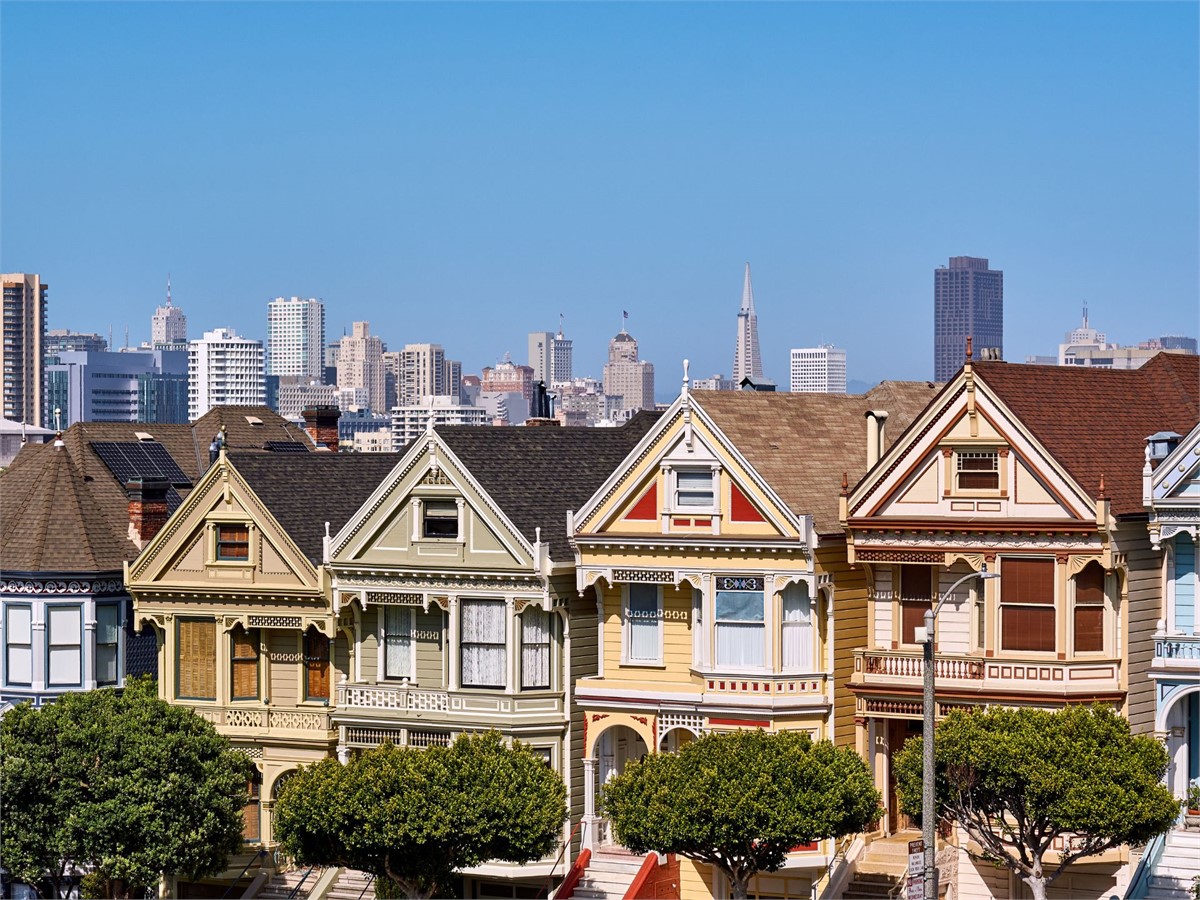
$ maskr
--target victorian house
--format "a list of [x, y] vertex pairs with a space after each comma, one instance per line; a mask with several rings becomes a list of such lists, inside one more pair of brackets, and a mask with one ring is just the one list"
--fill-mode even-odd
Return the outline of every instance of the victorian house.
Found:
[[[1108, 702], [1128, 717], [1134, 730], [1154, 729], [1155, 690], [1149, 674], [1155, 655], [1155, 631], [1164, 632], [1162, 597], [1166, 571], [1148, 539], [1141, 481], [1146, 437], [1161, 431], [1190, 431], [1200, 416], [1197, 359], [1163, 354], [1135, 372], [968, 362], [850, 494], [844, 512], [849, 561], [867, 574], [870, 586], [868, 627], [862, 647], [854, 655], [853, 691], [858, 748], [870, 762], [885, 800], [884, 835], [910, 827], [896, 801], [890, 759], [908, 738], [921, 732], [923, 614], [940, 598], [946, 599], [935, 627], [937, 711], [991, 704], [1060, 707], [1068, 703]], [[1000, 870], [974, 865], [963, 855], [958, 866], [958, 896], [1020, 896], [1023, 888]], [[1118, 853], [1087, 865], [1078, 865], [1055, 884], [1062, 890], [1107, 894], [1123, 874]]]
[[[858, 479], [886, 446], [888, 434], [899, 434], [937, 392], [933, 384], [884, 383], [865, 396], [747, 392], [689, 392], [686, 381], [682, 395], [569, 520], [579, 595], [595, 599], [591, 617], [599, 620], [598, 671], [576, 683], [575, 698], [583, 714], [584, 837], [593, 856], [583, 880], [612, 880], [619, 851], [596, 800], [603, 782], [646, 753], [671, 752], [705, 732], [741, 729], [800, 730], [844, 744], [854, 743], [854, 701], [845, 688], [851, 674], [852, 653], [866, 634], [867, 584], [863, 570], [848, 567], [839, 516], [839, 494], [845, 479]], [[759, 897], [806, 896], [834, 857], [832, 841], [797, 848], [783, 871], [759, 877], [753, 889]], [[721, 895], [728, 888], [711, 868], [682, 861], [678, 874], [683, 897]]]
[[[575, 822], [582, 813], [583, 720], [572, 693], [577, 680], [595, 674], [597, 663], [596, 603], [591, 589], [577, 590], [574, 556], [567, 540], [567, 512], [582, 505], [644, 435], [658, 416], [642, 412], [621, 428], [608, 429], [559, 428], [552, 424], [514, 428], [440, 427], [414, 440], [357, 511], [332, 533], [327, 564], [332, 595], [331, 612], [349, 635], [347, 667], [337, 671], [332, 720], [340, 759], [388, 740], [400, 746], [445, 746], [459, 734], [492, 729], [529, 745], [564, 777]], [[546, 888], [552, 874], [561, 877], [569, 863], [566, 847], [557, 858], [521, 867], [493, 861], [464, 873], [467, 896], [524, 896]], [[573, 836], [569, 823], [564, 826], [564, 842]]]

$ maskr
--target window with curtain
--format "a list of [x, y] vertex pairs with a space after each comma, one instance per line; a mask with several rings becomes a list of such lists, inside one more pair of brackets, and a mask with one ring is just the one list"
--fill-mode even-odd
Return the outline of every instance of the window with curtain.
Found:
[[760, 667], [764, 665], [765, 624], [764, 580], [760, 578], [723, 576], [716, 579], [715, 606], [716, 664], [723, 667]]
[[551, 635], [551, 615], [539, 607], [528, 606], [521, 615], [522, 630], [521, 673], [521, 688], [526, 689], [550, 689]]
[[315, 628], [310, 626], [304, 636], [305, 690], [305, 700], [314, 701], [328, 701], [330, 697], [330, 639]]
[[1001, 649], [1006, 650], [1052, 652], [1056, 649], [1055, 628], [1055, 561], [1051, 559], [1002, 558], [1000, 562], [1001, 624]]
[[78, 685], [82, 683], [82, 610], [80, 606], [47, 606], [48, 646], [48, 685]]
[[119, 657], [120, 611], [116, 604], [97, 604], [96, 609], [95, 652], [95, 677], [98, 686], [108, 686], [117, 684], [119, 672]]
[[414, 666], [413, 651], [413, 627], [414, 611], [411, 607], [391, 606], [384, 606], [384, 618], [385, 678], [412, 678]]
[[1091, 562], [1075, 576], [1075, 604], [1073, 614], [1073, 624], [1074, 650], [1078, 653], [1101, 653], [1104, 649], [1104, 629], [1105, 573], [1103, 567], [1097, 562]]
[[934, 594], [934, 581], [935, 567], [924, 565], [902, 565], [899, 569], [901, 628], [901, 644], [916, 644], [916, 628], [924, 626], [924, 613], [932, 608], [932, 601]]
[[5, 609], [5, 669], [6, 683], [14, 685], [30, 685], [32, 681], [32, 646], [31, 607], [27, 605], [7, 605]]
[[659, 588], [653, 585], [630, 584], [628, 588], [628, 598], [625, 612], [626, 628], [626, 659], [631, 662], [661, 662], [662, 628]]
[[506, 606], [503, 600], [464, 600], [460, 602], [461, 636], [461, 682], [463, 687], [492, 688], [504, 689], [506, 682]]
[[211, 619], [177, 619], [177, 697], [184, 699], [197, 699], [216, 700], [215, 682], [216, 634], [215, 621]]
[[783, 592], [782, 601], [782, 665], [785, 670], [812, 671], [813, 666], [812, 604], [806, 584], [793, 584], [787, 586]]
[[676, 508], [693, 508], [712, 509], [714, 505], [714, 481], [713, 472], [709, 470], [680, 470], [676, 472]]
[[238, 624], [231, 634], [231, 657], [232, 677], [231, 700], [256, 700], [259, 696], [259, 633], [256, 628], [248, 631]]
[[218, 524], [216, 528], [216, 560], [223, 561], [249, 562], [249, 529], [247, 525], [241, 524]]
[[247, 797], [243, 809], [243, 842], [258, 842], [261, 838], [261, 774], [255, 773], [254, 778], [247, 783]]

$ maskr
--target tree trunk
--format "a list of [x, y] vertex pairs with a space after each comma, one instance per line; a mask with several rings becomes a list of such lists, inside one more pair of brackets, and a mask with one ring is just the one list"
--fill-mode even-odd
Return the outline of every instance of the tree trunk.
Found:
[[1033, 900], [1046, 900], [1046, 890], [1047, 880], [1041, 870], [1040, 861], [1035, 862], [1033, 874], [1023, 878], [1033, 894]]
[[749, 876], [740, 877], [730, 874], [730, 895], [733, 900], [746, 900], [748, 893], [748, 886]]

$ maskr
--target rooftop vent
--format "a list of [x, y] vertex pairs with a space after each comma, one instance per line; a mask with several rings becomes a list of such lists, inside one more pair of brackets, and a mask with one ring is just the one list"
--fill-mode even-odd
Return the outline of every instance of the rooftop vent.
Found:
[[252, 426], [261, 426], [264, 424], [261, 418], [256, 416], [250, 415], [246, 415], [245, 418], [248, 423]]
[[1149, 461], [1160, 461], [1166, 458], [1178, 445], [1183, 436], [1172, 431], [1162, 431], [1150, 436], [1145, 439], [1147, 445]]
[[153, 435], [145, 432], [139, 431], [135, 431], [135, 438], [139, 441], [145, 442], [150, 441], [154, 441], [155, 439]]

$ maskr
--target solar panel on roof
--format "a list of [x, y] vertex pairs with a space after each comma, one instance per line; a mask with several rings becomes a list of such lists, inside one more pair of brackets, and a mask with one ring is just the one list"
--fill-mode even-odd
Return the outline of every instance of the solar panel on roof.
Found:
[[281, 453], [307, 452], [307, 448], [304, 444], [293, 441], [266, 441], [264, 444], [264, 449], [271, 452]]
[[134, 478], [159, 478], [167, 480], [174, 487], [191, 487], [191, 481], [161, 444], [155, 441], [94, 441], [89, 443], [93, 450], [114, 476], [123, 484]]

